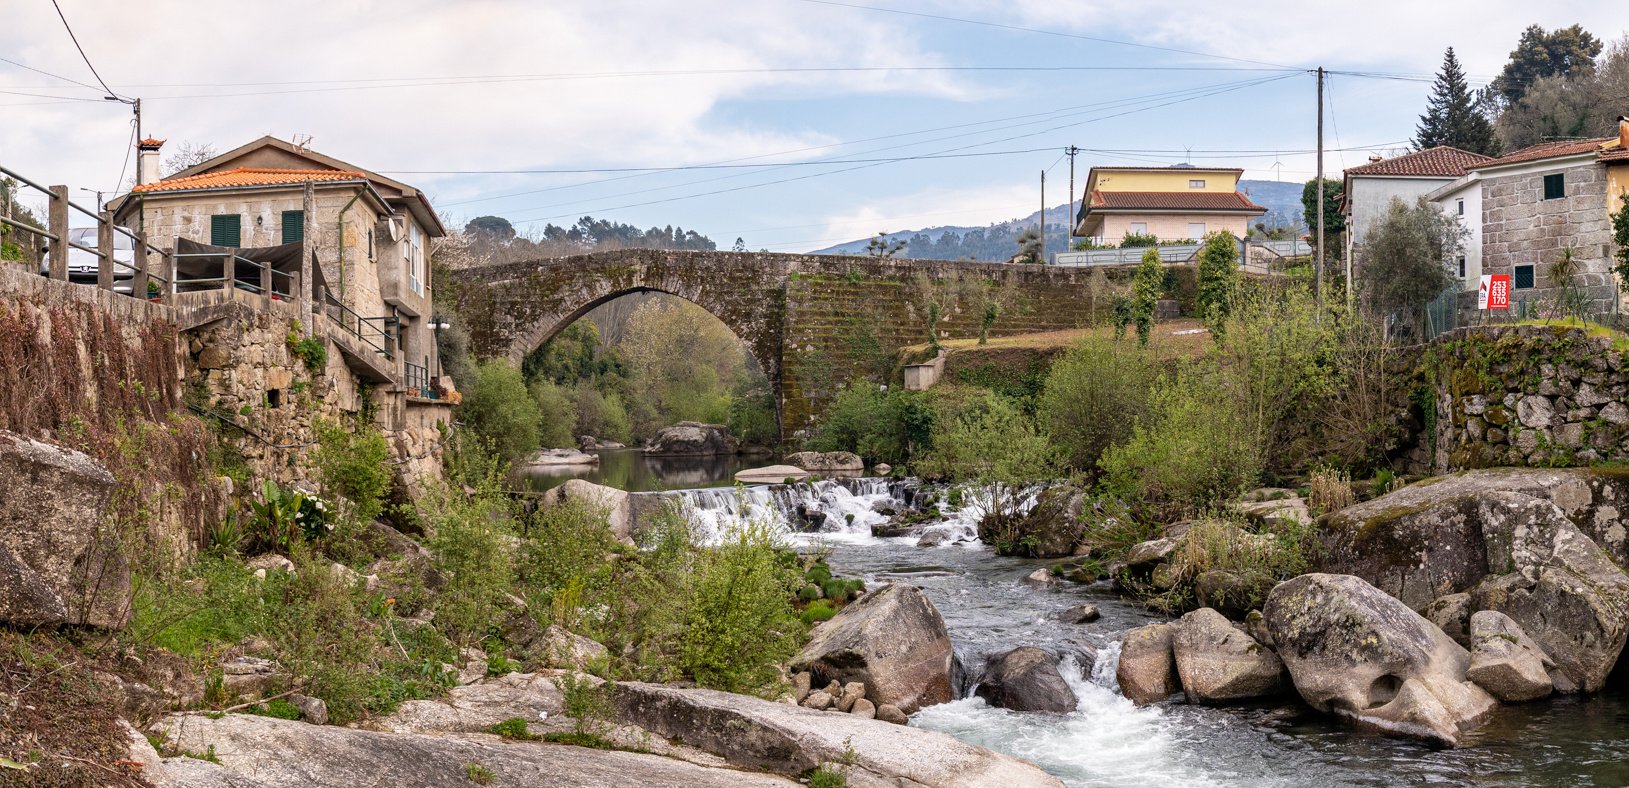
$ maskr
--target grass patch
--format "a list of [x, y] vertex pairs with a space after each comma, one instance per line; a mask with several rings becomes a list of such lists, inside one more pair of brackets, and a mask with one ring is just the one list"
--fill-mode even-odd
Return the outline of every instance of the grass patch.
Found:
[[473, 762], [465, 764], [465, 776], [471, 782], [478, 785], [489, 785], [493, 783], [496, 777], [495, 773], [490, 769], [478, 763]]
[[500, 736], [506, 739], [521, 741], [535, 741], [539, 739], [538, 735], [531, 733], [528, 729], [528, 721], [517, 716], [492, 725], [487, 732]]

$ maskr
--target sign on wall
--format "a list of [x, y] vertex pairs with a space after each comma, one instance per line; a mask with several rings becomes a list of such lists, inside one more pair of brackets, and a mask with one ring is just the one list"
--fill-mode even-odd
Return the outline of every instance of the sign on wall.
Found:
[[1480, 277], [1478, 293], [1478, 310], [1501, 310], [1508, 311], [1510, 307], [1511, 277], [1505, 274], [1490, 275], [1486, 273]]

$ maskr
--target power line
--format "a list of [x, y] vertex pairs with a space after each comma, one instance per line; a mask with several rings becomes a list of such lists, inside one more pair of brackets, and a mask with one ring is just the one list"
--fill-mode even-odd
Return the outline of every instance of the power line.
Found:
[[96, 86], [73, 79], [65, 76], [42, 70], [8, 58], [0, 57], [0, 62], [4, 62], [20, 68], [93, 90], [97, 90]]
[[1286, 70], [1305, 71], [1304, 69], [1278, 64], [1199, 51], [1153, 45], [1007, 24], [874, 6], [847, 3], [834, 0], [800, 0], [803, 2], [944, 21], [1060, 37], [1182, 54], [1267, 66]]
[[125, 101], [122, 97], [113, 91], [101, 77], [86, 54], [71, 26], [68, 22], [57, 0], [51, 1], [82, 59], [110, 99]]

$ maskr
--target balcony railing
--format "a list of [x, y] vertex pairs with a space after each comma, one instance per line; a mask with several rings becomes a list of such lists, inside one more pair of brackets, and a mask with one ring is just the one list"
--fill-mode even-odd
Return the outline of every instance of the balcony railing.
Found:
[[[260, 295], [268, 295], [283, 300], [292, 300], [298, 291], [299, 272], [279, 272], [268, 263], [253, 261], [233, 253], [178, 253], [173, 256], [177, 262], [176, 285], [178, 293], [218, 289], [226, 290], [239, 289]], [[179, 266], [184, 260], [221, 261], [221, 275], [216, 277], [190, 276], [180, 270]]]
[[342, 330], [387, 359], [394, 359], [395, 344], [390, 328], [395, 325], [397, 318], [389, 316], [377, 317], [362, 316], [336, 298], [325, 288], [321, 288], [318, 301], [320, 311], [337, 324]]
[[[60, 185], [46, 187], [13, 170], [0, 165], [0, 176], [9, 177], [19, 185], [38, 191], [47, 198], [47, 228], [42, 229], [13, 219], [9, 214], [9, 206], [16, 203], [15, 194], [10, 195], [6, 205], [0, 207], [0, 226], [11, 228], [15, 244], [25, 251], [25, 261], [31, 265], [43, 264], [42, 273], [53, 279], [69, 280], [69, 249], [76, 249], [97, 256], [98, 266], [96, 287], [117, 292], [118, 270], [129, 271], [129, 295], [138, 298], [158, 297], [166, 299], [174, 290], [171, 273], [174, 263], [169, 252], [147, 242], [145, 233], [131, 231], [115, 224], [109, 211], [93, 211], [68, 200], [68, 186]], [[95, 248], [69, 240], [69, 217], [72, 210], [94, 219], [98, 241]], [[131, 239], [133, 261], [126, 263], [115, 259], [114, 233], [125, 235]], [[159, 255], [160, 263], [156, 269], [149, 266], [149, 257], [152, 253]], [[19, 242], [22, 235], [32, 236], [35, 242], [26, 247]]]

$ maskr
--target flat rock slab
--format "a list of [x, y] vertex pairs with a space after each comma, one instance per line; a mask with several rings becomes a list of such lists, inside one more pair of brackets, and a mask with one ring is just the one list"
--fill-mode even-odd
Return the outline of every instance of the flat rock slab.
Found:
[[820, 765], [840, 762], [851, 747], [854, 759], [846, 777], [851, 788], [910, 786], [1027, 788], [1031, 786], [1061, 788], [1062, 783], [1031, 764], [972, 745], [943, 734], [837, 712], [825, 712], [712, 690], [675, 688], [634, 682], [616, 684], [616, 703], [618, 720], [717, 755], [745, 768], [799, 776]]
[[738, 481], [752, 483], [767, 483], [776, 484], [785, 482], [789, 479], [797, 481], [807, 480], [812, 476], [810, 472], [798, 467], [787, 465], [774, 465], [763, 467], [743, 470], [736, 473], [734, 478]]
[[564, 713], [564, 695], [551, 678], [538, 674], [521, 674], [517, 673], [451, 689], [443, 700], [407, 700], [392, 714], [375, 722], [373, 726], [381, 731], [397, 733], [460, 732], [480, 732], [504, 720], [519, 717], [534, 723]]
[[[436, 788], [471, 784], [466, 775], [467, 764], [477, 764], [493, 772], [495, 786], [558, 786], [562, 788], [626, 788], [633, 786], [785, 788], [799, 783], [777, 776], [697, 765], [649, 754], [600, 750], [532, 742], [516, 742], [481, 734], [447, 735], [403, 734], [314, 725], [275, 718], [232, 714], [214, 720], [202, 715], [172, 715], [156, 725], [173, 747], [190, 752], [206, 752], [212, 745], [220, 764], [213, 768], [180, 763], [178, 786], [226, 785], [247, 788], [309, 788], [313, 786], [342, 786], [346, 788]], [[189, 759], [168, 759], [167, 767]]]

